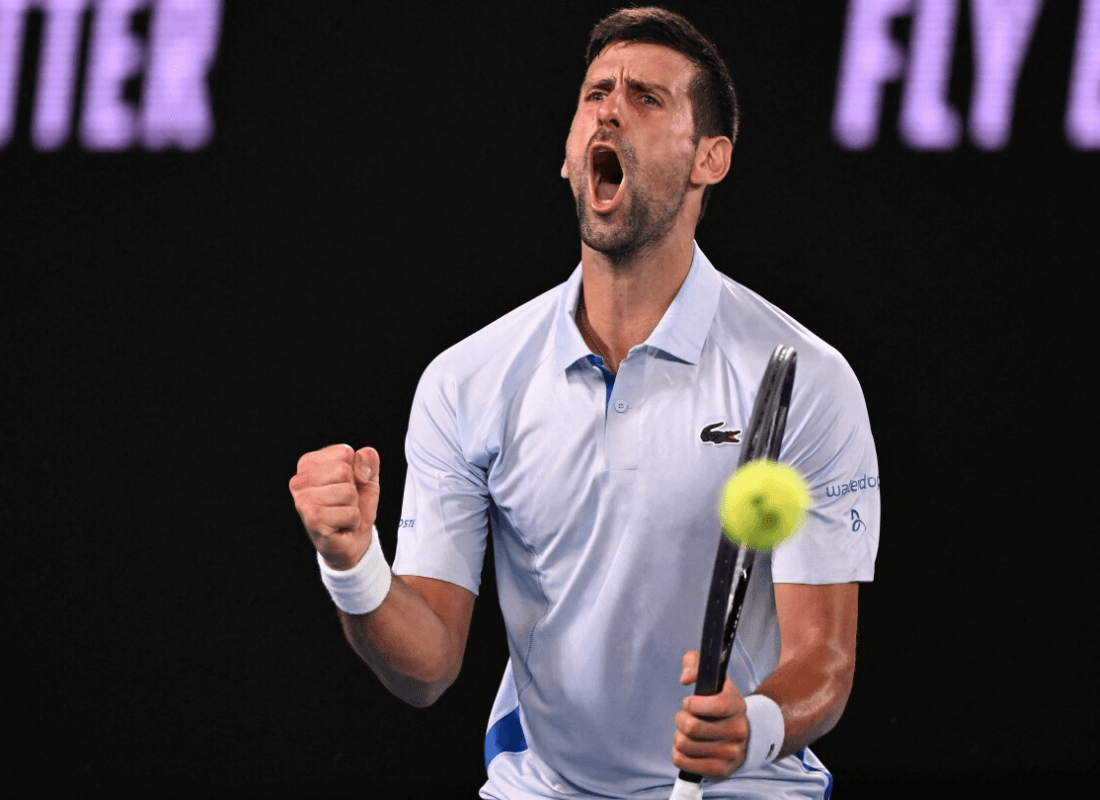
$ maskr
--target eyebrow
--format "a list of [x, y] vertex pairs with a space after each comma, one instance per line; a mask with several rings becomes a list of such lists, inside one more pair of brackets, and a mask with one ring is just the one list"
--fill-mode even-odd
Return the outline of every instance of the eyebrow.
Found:
[[[667, 97], [671, 94], [667, 88], [659, 84], [650, 83], [636, 79], [627, 78], [626, 84], [631, 90], [640, 93], [649, 93], [662, 94]], [[609, 91], [613, 90], [616, 84], [616, 79], [612, 77], [606, 77], [590, 84], [585, 88], [588, 90], [597, 89], [603, 91]]]

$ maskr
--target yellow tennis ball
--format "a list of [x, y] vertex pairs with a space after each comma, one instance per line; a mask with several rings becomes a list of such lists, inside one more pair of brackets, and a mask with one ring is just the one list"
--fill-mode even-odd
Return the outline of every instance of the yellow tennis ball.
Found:
[[797, 471], [785, 464], [767, 460], [754, 460], [740, 467], [725, 483], [720, 494], [718, 514], [725, 534], [734, 542], [759, 551], [769, 551], [792, 534], [802, 525], [811, 500], [809, 491], [804, 481]]

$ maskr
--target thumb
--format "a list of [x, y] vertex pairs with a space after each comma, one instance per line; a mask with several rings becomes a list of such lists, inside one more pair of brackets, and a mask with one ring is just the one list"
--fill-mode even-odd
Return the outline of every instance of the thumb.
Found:
[[361, 524], [369, 530], [375, 521], [380, 490], [379, 476], [380, 466], [379, 453], [373, 448], [367, 447], [356, 451], [354, 458], [354, 472], [361, 520]]
[[698, 651], [692, 650], [684, 654], [682, 661], [682, 671], [680, 681], [682, 685], [689, 685], [695, 682], [697, 676], [698, 666], [700, 655]]

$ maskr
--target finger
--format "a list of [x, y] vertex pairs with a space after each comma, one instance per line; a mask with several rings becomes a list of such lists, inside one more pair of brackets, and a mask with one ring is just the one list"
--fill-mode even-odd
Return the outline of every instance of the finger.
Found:
[[745, 712], [746, 704], [736, 687], [727, 676], [723, 689], [720, 693], [708, 696], [692, 695], [684, 698], [683, 705], [684, 710], [695, 716], [716, 719], [731, 717]]
[[342, 460], [328, 460], [330, 461], [316, 462], [309, 466], [302, 472], [304, 485], [315, 487], [343, 483], [354, 486], [355, 478], [351, 464]]
[[674, 720], [677, 737], [676, 741], [690, 741], [700, 743], [729, 741], [734, 742], [742, 742], [747, 740], [748, 734], [748, 728], [747, 721], [739, 717], [735, 717], [715, 719], [698, 717], [682, 710], [676, 713]]
[[700, 656], [698, 651], [693, 650], [686, 652], [682, 659], [682, 671], [680, 681], [682, 685], [689, 685], [695, 682], [697, 678], [698, 666]]
[[358, 530], [360, 519], [359, 509], [355, 506], [344, 506], [334, 507], [318, 506], [312, 508], [307, 521], [307, 526], [323, 536], [327, 535], [354, 532]]
[[304, 454], [299, 460], [297, 466], [297, 472], [304, 472], [303, 467], [307, 468], [313, 464], [335, 460], [342, 460], [351, 463], [354, 453], [353, 448], [346, 444], [337, 444]]
[[379, 456], [376, 450], [368, 447], [360, 450], [355, 455], [356, 488], [358, 495], [357, 503], [360, 512], [361, 524], [369, 530], [375, 523], [380, 492], [379, 475], [380, 467]]
[[734, 760], [746, 743], [744, 740], [731, 738], [691, 738], [677, 730], [674, 734], [674, 749], [684, 755], [691, 758], [716, 758], [726, 760]]
[[354, 452], [355, 479], [358, 484], [365, 484], [371, 482], [377, 484], [379, 481], [380, 459], [378, 452], [373, 447], [366, 447]]
[[345, 506], [352, 507], [358, 504], [358, 495], [354, 485], [347, 481], [308, 488], [301, 491], [303, 503], [316, 506]]
[[721, 745], [710, 744], [705, 747], [689, 746], [690, 753], [683, 752], [675, 745], [672, 750], [672, 762], [677, 768], [714, 780], [720, 780], [729, 777], [744, 761], [743, 751], [732, 747], [727, 748]]

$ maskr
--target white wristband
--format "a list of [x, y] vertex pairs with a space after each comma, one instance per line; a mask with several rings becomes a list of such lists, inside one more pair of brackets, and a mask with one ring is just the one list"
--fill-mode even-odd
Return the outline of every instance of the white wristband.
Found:
[[347, 613], [359, 615], [374, 611], [384, 600], [391, 586], [392, 574], [380, 547], [377, 530], [372, 528], [372, 542], [359, 562], [349, 570], [336, 570], [330, 567], [319, 553], [317, 557], [323, 582], [337, 607]]
[[785, 732], [785, 727], [781, 709], [775, 701], [765, 695], [753, 694], [745, 698], [746, 704], [746, 714], [749, 724], [749, 736], [745, 762], [738, 772], [746, 772], [758, 769], [774, 761], [782, 748]]

